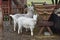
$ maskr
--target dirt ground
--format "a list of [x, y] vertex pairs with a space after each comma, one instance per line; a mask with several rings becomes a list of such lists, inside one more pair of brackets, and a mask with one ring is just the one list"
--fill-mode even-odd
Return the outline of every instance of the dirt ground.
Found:
[[[3, 30], [4, 31], [0, 32], [0, 40], [60, 40], [60, 36], [59, 35], [55, 35], [49, 36], [39, 35], [39, 31], [38, 31], [40, 29], [38, 28], [35, 29], [34, 34], [33, 38], [30, 34], [30, 31], [26, 32], [24, 28], [23, 31], [21, 34], [18, 34], [16, 30], [16, 32], [13, 31], [13, 23], [12, 25], [10, 24], [8, 23], [10, 22], [4, 22]], [[36, 29], [37, 29], [39, 29], [37, 30]]]

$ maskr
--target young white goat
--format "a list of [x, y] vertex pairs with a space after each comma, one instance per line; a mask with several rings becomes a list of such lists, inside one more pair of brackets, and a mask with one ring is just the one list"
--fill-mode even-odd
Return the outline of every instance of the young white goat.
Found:
[[31, 33], [31, 36], [33, 36], [33, 30], [35, 26], [37, 19], [37, 15], [33, 15], [33, 18], [21, 17], [19, 17], [17, 21], [18, 21], [18, 35], [21, 31], [22, 33], [22, 27], [27, 28], [25, 29], [30, 29]]
[[14, 31], [16, 31], [17, 19], [20, 17], [25, 16], [23, 17], [28, 17], [32, 18], [34, 11], [34, 10], [33, 6], [29, 6], [27, 12], [27, 14], [20, 14], [10, 15], [12, 18], [14, 22]]

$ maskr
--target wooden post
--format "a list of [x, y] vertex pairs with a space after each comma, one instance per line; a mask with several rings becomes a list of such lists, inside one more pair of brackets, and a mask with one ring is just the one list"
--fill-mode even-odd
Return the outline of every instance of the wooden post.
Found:
[[0, 0], [0, 32], [2, 32], [3, 21], [2, 10], [1, 6], [2, 4], [2, 0]]

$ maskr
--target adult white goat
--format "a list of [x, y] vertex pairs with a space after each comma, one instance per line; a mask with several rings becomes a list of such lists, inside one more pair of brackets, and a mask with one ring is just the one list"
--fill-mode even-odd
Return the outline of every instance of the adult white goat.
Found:
[[32, 6], [28, 6], [27, 10], [27, 14], [20, 14], [10, 15], [12, 18], [14, 22], [14, 31], [16, 31], [17, 19], [20, 17], [25, 16], [23, 17], [28, 17], [32, 18], [34, 11], [34, 7]]
[[19, 17], [17, 21], [18, 21], [18, 35], [21, 31], [22, 33], [22, 27], [27, 28], [25, 29], [30, 29], [31, 33], [31, 36], [33, 36], [33, 30], [35, 26], [37, 19], [37, 15], [33, 15], [33, 18], [21, 17]]

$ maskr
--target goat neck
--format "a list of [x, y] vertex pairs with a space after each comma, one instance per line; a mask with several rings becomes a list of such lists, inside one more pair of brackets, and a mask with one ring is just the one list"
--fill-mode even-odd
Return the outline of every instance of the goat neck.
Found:
[[36, 22], [37, 20], [37, 15], [33, 15], [33, 18]]

